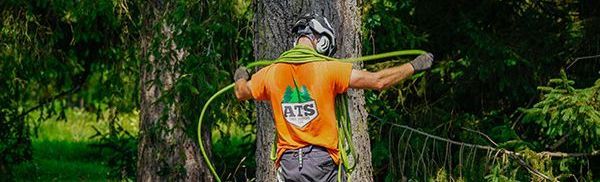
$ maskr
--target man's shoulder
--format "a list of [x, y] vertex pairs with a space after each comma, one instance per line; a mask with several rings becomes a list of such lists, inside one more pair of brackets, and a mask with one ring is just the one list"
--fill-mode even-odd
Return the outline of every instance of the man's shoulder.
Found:
[[349, 63], [337, 61], [314, 61], [316, 62], [296, 63], [277, 63], [269, 65], [260, 69], [259, 71], [268, 72], [276, 71], [274, 72], [276, 72], [282, 69], [288, 70], [290, 67], [294, 67], [302, 69], [315, 69], [336, 70], [342, 68], [351, 68], [353, 63]]
[[275, 64], [271, 64], [263, 67], [257, 70], [257, 72], [265, 72], [274, 68], [277, 64], [277, 63]]
[[353, 64], [348, 62], [336, 61], [332, 60], [330, 61], [325, 61], [319, 62], [323, 64], [336, 65], [340, 65]]
[[305, 63], [306, 64], [312, 64], [322, 66], [337, 66], [352, 65], [352, 63], [343, 62], [337, 61], [315, 61], [317, 62], [313, 62]]
[[321, 63], [325, 66], [331, 67], [337, 69], [350, 68], [352, 67], [352, 63], [336, 61], [325, 61], [327, 62], [323, 62]]

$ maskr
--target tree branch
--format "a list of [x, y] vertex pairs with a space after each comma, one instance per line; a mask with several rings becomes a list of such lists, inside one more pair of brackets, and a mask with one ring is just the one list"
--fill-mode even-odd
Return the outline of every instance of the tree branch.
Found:
[[73, 82], [78, 84], [68, 90], [66, 90], [50, 98], [46, 99], [42, 101], [37, 105], [33, 107], [18, 115], [17, 119], [20, 119], [27, 115], [31, 112], [36, 110], [53, 101], [57, 99], [74, 93], [80, 90], [81, 88], [85, 83], [91, 72], [91, 62], [85, 62], [84, 67], [84, 71], [81, 73], [73, 77]]
[[[496, 155], [500, 153], [506, 154], [517, 161], [520, 165], [524, 167], [531, 173], [539, 177], [552, 181], [556, 181], [556, 180], [540, 172], [529, 165], [522, 158], [524, 155], [520, 153], [500, 148], [497, 148], [489, 146], [480, 145], [461, 142], [456, 141], [446, 138], [444, 138], [421, 131], [410, 127], [409, 126], [396, 124], [394, 123], [384, 122], [384, 124], [389, 124], [393, 126], [402, 128], [428, 137], [437, 140], [457, 145], [481, 149], [491, 151], [496, 151]], [[552, 152], [545, 151], [541, 152], [535, 153], [540, 156], [561, 157], [584, 157], [600, 155], [600, 150], [597, 150], [590, 153], [574, 153]], [[483, 133], [465, 128], [464, 129], [478, 133], [486, 137], [491, 142], [497, 146], [496, 143], [491, 140], [491, 138]], [[383, 121], [376, 117], [374, 118]]]
[[569, 133], [565, 135], [559, 139], [556, 143], [549, 147], [551, 148], [548, 149], [553, 150], [554, 150], [567, 141], [567, 139], [570, 135], [570, 133]]
[[594, 56], [588, 56], [580, 57], [576, 58], [572, 63], [570, 63], [566, 68], [567, 71], [569, 68], [580, 60], [587, 59], [600, 58], [600, 55], [592, 55]]
[[[516, 155], [508, 155], [512, 158], [517, 161], [520, 165], [524, 167], [531, 173], [539, 177], [546, 179], [547, 180], [554, 181], [556, 181], [541, 172], [537, 170], [528, 164], [520, 157]], [[473, 130], [468, 128], [462, 127], [464, 129], [468, 131], [474, 132], [483, 136], [489, 140], [495, 147], [498, 147], [497, 143], [492, 140], [489, 136], [479, 131]]]
[[461, 128], [468, 131], [474, 132], [483, 136], [490, 142], [496, 146], [497, 148], [498, 144], [492, 140], [489, 136], [479, 131], [473, 130], [468, 128], [462, 127]]
[[57, 99], [73, 93], [81, 89], [81, 85], [78, 85], [68, 90], [62, 92], [50, 98], [46, 99], [35, 106], [31, 108], [20, 114], [17, 118], [19, 119], [27, 115], [31, 112], [36, 110], [53, 101]]
[[24, 117], [31, 112], [32, 112], [57, 99], [65, 96], [70, 95], [80, 90], [82, 86], [83, 86], [90, 75], [92, 70], [91, 71], [92, 62], [90, 61], [86, 61], [83, 65], [83, 72], [80, 73], [72, 77], [73, 81], [73, 83], [76, 83], [75, 86], [68, 90], [66, 90], [60, 93], [41, 102], [37, 105], [30, 108], [25, 111], [17, 116], [17, 119], [20, 119]]
[[[503, 153], [509, 154], [513, 154], [519, 156], [524, 156], [521, 153], [499, 148], [483, 145], [474, 144], [456, 141], [446, 138], [441, 137], [434, 135], [412, 128], [408, 126], [394, 123], [387, 122], [377, 117], [370, 115], [378, 120], [383, 122], [384, 124], [388, 124], [397, 127], [406, 129], [412, 131], [421, 135], [425, 136], [441, 141], [457, 145], [463, 145], [468, 147], [472, 147], [484, 150], [499, 151]], [[537, 152], [537, 155], [543, 156], [558, 157], [587, 157], [600, 155], [600, 150], [596, 150], [589, 153], [575, 153], [553, 152], [547, 151]]]

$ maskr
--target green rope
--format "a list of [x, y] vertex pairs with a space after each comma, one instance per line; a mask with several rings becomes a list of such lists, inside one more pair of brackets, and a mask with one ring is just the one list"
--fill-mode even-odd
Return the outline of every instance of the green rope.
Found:
[[[352, 134], [350, 126], [351, 126], [351, 121], [349, 117], [348, 108], [348, 98], [347, 94], [344, 94], [336, 96], [336, 117], [338, 121], [338, 131], [339, 135], [338, 138], [339, 142], [338, 149], [340, 152], [342, 164], [348, 173], [351, 173], [354, 169], [358, 160], [358, 155], [355, 151], [352, 139]], [[354, 162], [351, 166], [349, 163], [348, 152], [353, 156]]]
[[[404, 50], [366, 56], [355, 58], [339, 59], [326, 56], [317, 53], [313, 50], [307, 47], [299, 45], [294, 48], [281, 54], [279, 58], [275, 60], [260, 60], [246, 65], [247, 68], [251, 68], [259, 66], [265, 66], [276, 63], [302, 63], [324, 61], [335, 61], [351, 63], [369, 61], [401, 56], [412, 55], [419, 55], [427, 53], [421, 50]], [[356, 165], [358, 157], [354, 150], [347, 107], [347, 97], [345, 94], [336, 98], [336, 113], [338, 121], [338, 135], [339, 143], [338, 148], [341, 155], [340, 161], [344, 167], [349, 175]], [[203, 120], [207, 109], [214, 99], [235, 86], [235, 82], [213, 94], [204, 105], [202, 109], [201, 114], [198, 120], [197, 133], [199, 146], [204, 160], [212, 174], [217, 182], [221, 182], [221, 180], [217, 173], [213, 164], [211, 163], [203, 145], [201, 132]], [[271, 160], [276, 160], [276, 147], [274, 143], [270, 156]], [[354, 157], [354, 164], [348, 164], [348, 152]], [[338, 181], [341, 181], [341, 176], [338, 175]], [[339, 170], [337, 174], [342, 173]]]
[[235, 86], [235, 83], [233, 83], [220, 90], [209, 98], [209, 100], [207, 101], [202, 109], [197, 128], [198, 141], [201, 152], [204, 159], [204, 160], [209, 168], [209, 169], [217, 181], [219, 182], [221, 181], [217, 174], [215, 169], [211, 162], [210, 162], [207, 154], [205, 150], [203, 145], [201, 129], [202, 129], [202, 122], [206, 111], [211, 102], [217, 97], [226, 91], [227, 91]]

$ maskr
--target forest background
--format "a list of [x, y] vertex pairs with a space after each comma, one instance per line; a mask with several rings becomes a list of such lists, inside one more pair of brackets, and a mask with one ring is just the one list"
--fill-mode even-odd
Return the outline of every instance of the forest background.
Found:
[[[360, 7], [362, 25], [361, 32], [363, 55], [406, 49], [422, 49], [433, 53], [436, 59], [431, 71], [419, 73], [401, 84], [384, 91], [365, 91], [374, 181], [423, 180], [504, 181], [508, 180], [533, 181], [545, 179], [596, 181], [600, 179], [600, 88], [600, 1], [586, 0], [559, 0], [516, 1], [504, 0], [462, 1], [429, 0], [425, 1], [364, 0]], [[0, 179], [27, 180], [61, 180], [136, 179], [140, 112], [140, 80], [142, 47], [148, 19], [146, 1], [130, 0], [71, 1], [67, 0], [37, 1], [2, 0], [0, 8]], [[172, 102], [170, 95], [180, 95], [181, 115], [195, 121], [204, 102], [219, 89], [232, 82], [232, 73], [239, 66], [253, 61], [254, 3], [248, 0], [219, 1], [215, 0], [183, 1], [172, 1], [174, 8], [164, 12], [164, 20], [181, 26], [170, 39], [188, 50], [188, 55], [176, 68], [181, 72], [172, 88], [166, 91], [164, 102]], [[212, 156], [223, 179], [243, 181], [254, 178], [255, 162], [256, 117], [254, 105], [250, 103], [239, 104], [231, 94], [226, 94], [211, 111], [212, 129]], [[377, 70], [406, 60], [365, 64], [367, 70]], [[500, 150], [486, 150], [463, 144], [450, 144], [448, 140], [493, 147]], [[415, 132], [404, 126], [447, 139], [441, 140]], [[161, 25], [149, 29], [159, 31]]]

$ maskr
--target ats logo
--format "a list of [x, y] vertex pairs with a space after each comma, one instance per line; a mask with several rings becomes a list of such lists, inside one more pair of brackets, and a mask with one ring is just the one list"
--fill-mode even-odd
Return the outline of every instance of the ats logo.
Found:
[[304, 127], [318, 116], [318, 112], [315, 101], [311, 98], [310, 94], [307, 89], [304, 85], [300, 88], [296, 86], [293, 88], [289, 86], [287, 87], [282, 100], [282, 105], [283, 115], [286, 121], [297, 127], [302, 128]]

